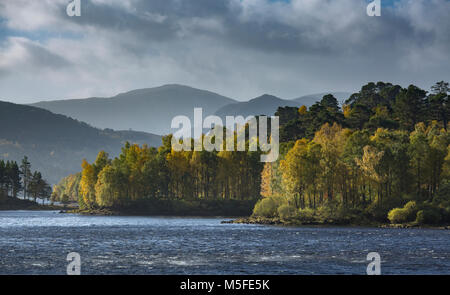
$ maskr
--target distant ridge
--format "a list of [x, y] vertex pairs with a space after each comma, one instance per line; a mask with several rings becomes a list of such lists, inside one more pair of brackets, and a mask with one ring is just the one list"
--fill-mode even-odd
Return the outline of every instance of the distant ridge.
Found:
[[338, 101], [341, 105], [342, 105], [344, 101], [350, 97], [352, 93], [348, 92], [325, 92], [323, 93], [313, 94], [302, 96], [298, 98], [293, 99], [293, 100], [302, 104], [308, 107], [312, 106], [315, 103], [321, 100], [324, 96], [328, 94], [332, 94]]
[[[307, 95], [291, 100], [283, 99], [269, 94], [265, 94], [244, 102], [240, 102], [213, 92], [177, 84], [169, 84], [158, 87], [138, 89], [121, 93], [112, 97], [94, 97], [82, 99], [57, 100], [53, 101], [42, 101], [31, 105], [45, 109], [58, 114], [62, 114], [87, 123], [99, 128], [111, 128], [117, 130], [137, 130], [162, 135], [172, 133], [176, 130], [171, 129], [171, 121], [176, 116], [183, 115], [189, 117], [193, 123], [193, 114], [194, 108], [199, 107], [203, 109], [203, 117], [215, 114], [223, 118], [227, 116], [274, 115], [278, 107], [298, 107], [305, 105], [309, 107], [330, 92]], [[331, 92], [341, 103], [351, 95], [346, 92]]]
[[159, 87], [140, 89], [125, 92], [109, 98], [100, 98], [96, 97], [83, 99], [60, 100], [54, 101], [45, 101], [32, 104], [34, 106], [46, 109], [55, 113], [62, 114], [88, 123], [96, 127], [126, 130], [130, 129], [154, 133], [161, 135], [167, 134], [174, 131], [170, 129], [172, 118], [179, 115], [184, 115], [193, 118], [193, 109], [196, 107], [202, 107], [204, 116], [212, 114], [221, 107], [237, 101], [230, 98], [208, 91], [198, 89], [182, 85], [170, 84]]
[[271, 95], [265, 94], [246, 102], [240, 102], [232, 104], [227, 105], [219, 109], [215, 114], [220, 117], [225, 118], [225, 116], [238, 116], [238, 115], [246, 117], [252, 115], [268, 115], [266, 116], [274, 115], [278, 107], [283, 107], [287, 106], [294, 107], [298, 107], [302, 105], [299, 102], [291, 100], [285, 100], [278, 97]]

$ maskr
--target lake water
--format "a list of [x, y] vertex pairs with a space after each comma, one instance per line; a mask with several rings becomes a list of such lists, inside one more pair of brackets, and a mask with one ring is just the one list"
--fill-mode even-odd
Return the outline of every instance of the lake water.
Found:
[[222, 218], [111, 217], [62, 214], [55, 212], [0, 211], [0, 274], [65, 274], [67, 265], [66, 257], [69, 252], [78, 252], [81, 256], [81, 274], [365, 274], [367, 266], [366, 256], [370, 252], [378, 252], [381, 256], [381, 270], [383, 274], [450, 274], [450, 232], [446, 230], [424, 229], [391, 229], [330, 227], [326, 228], [304, 227], [282, 227], [250, 225], [221, 224]]

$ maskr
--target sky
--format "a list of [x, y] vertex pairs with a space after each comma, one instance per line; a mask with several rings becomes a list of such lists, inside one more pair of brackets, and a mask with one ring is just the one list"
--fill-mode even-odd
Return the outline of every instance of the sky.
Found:
[[239, 100], [247, 100], [266, 93], [289, 99], [309, 94], [336, 91], [356, 92], [367, 82], [385, 81], [406, 86], [414, 84], [428, 90], [437, 81], [450, 80], [450, 0], [382, 0], [381, 17], [369, 17], [366, 12], [367, 0], [108, 0], [81, 0], [81, 16], [68, 17], [66, 7], [70, 0], [0, 0], [0, 100], [25, 103], [47, 100], [108, 96], [134, 89], [160, 86], [166, 84], [181, 84], [212, 91]]

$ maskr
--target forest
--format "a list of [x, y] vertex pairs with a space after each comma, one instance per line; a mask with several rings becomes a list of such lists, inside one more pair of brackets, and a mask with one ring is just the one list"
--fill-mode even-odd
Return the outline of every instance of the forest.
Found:
[[83, 160], [81, 173], [64, 178], [53, 190], [52, 200], [78, 200], [80, 208], [88, 210], [99, 208], [120, 208], [134, 205], [153, 204], [155, 200], [170, 200], [176, 204], [200, 204], [211, 201], [216, 205], [227, 202], [257, 202], [252, 212], [252, 218], [278, 219], [284, 223], [309, 224], [360, 224], [376, 222], [431, 224], [450, 223], [450, 148], [449, 119], [450, 115], [449, 84], [443, 81], [432, 86], [429, 92], [411, 84], [408, 88], [382, 82], [365, 84], [359, 92], [352, 95], [341, 105], [333, 95], [325, 95], [321, 101], [309, 107], [280, 107], [275, 115], [280, 117], [280, 157], [276, 163], [263, 163], [259, 161], [260, 152], [205, 152], [187, 151], [177, 152], [171, 149], [171, 135], [166, 136], [158, 149], [126, 143], [119, 157], [110, 159], [107, 153], [100, 151], [94, 164]]
[[[260, 152], [229, 152], [185, 151], [177, 152], [171, 148], [172, 135], [168, 135], [162, 139], [163, 143], [158, 149], [151, 147], [127, 143], [122, 149], [120, 156], [113, 159], [104, 151], [100, 151], [94, 163], [82, 162], [82, 172], [65, 178], [53, 189], [52, 200], [65, 202], [78, 201], [81, 210], [95, 210], [101, 208], [113, 208], [123, 210], [130, 207], [141, 212], [145, 208], [153, 212], [162, 214], [161, 209], [168, 214], [175, 212], [186, 214], [194, 212], [198, 215], [220, 214], [224, 211], [231, 215], [250, 214], [260, 192], [260, 177], [263, 166], [260, 162]], [[203, 206], [204, 212], [199, 211], [199, 206]]]

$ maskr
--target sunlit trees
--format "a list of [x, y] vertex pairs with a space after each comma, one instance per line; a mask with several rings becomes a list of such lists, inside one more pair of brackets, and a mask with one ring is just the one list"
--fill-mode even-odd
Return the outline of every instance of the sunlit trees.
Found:
[[[346, 138], [350, 135], [349, 130], [341, 129], [343, 128], [335, 123], [331, 126], [328, 124], [323, 125], [321, 129], [316, 134], [313, 141], [321, 146], [321, 155], [320, 164], [322, 168], [322, 179], [325, 192], [325, 197], [332, 202], [335, 194], [335, 190], [339, 190], [338, 186], [345, 185], [342, 182], [338, 184], [338, 177], [347, 172], [341, 160], [341, 156], [344, 150]], [[346, 188], [341, 186], [341, 190]]]
[[445, 161], [448, 152], [447, 148], [450, 141], [449, 133], [443, 129], [438, 128], [436, 121], [428, 127], [422, 123], [416, 125], [415, 131], [411, 133], [410, 140], [410, 145], [409, 149], [411, 158], [411, 164], [417, 185], [416, 188], [416, 194], [417, 198], [425, 198], [432, 200], [433, 197], [438, 190], [442, 179]]
[[[157, 150], [144, 145], [142, 146], [126, 143], [118, 157], [112, 160], [102, 150], [98, 155], [96, 161], [91, 164], [83, 160], [78, 189], [80, 207], [88, 209], [99, 207], [118, 207], [131, 205], [145, 200], [183, 200], [187, 201], [200, 200], [251, 200], [259, 197], [261, 188], [261, 172], [264, 166], [260, 162], [260, 153], [244, 151], [240, 152], [175, 151], [171, 147], [171, 136], [163, 137], [163, 145]], [[59, 185], [54, 189], [54, 199], [60, 198], [68, 192]], [[76, 186], [71, 186], [76, 190]]]
[[62, 179], [58, 184], [53, 186], [53, 191], [51, 197], [51, 202], [63, 202], [63, 198], [65, 198], [67, 202], [78, 202], [79, 198], [80, 198], [79, 193], [79, 186], [81, 179], [81, 172], [76, 174], [70, 175]]
[[[249, 152], [247, 140], [245, 151], [174, 151], [171, 145], [172, 135], [163, 137], [161, 146], [157, 149], [127, 143], [118, 157], [111, 160], [105, 152], [100, 152], [94, 163], [83, 162], [78, 186], [72, 184], [73, 189], [79, 189], [80, 204], [89, 208], [123, 206], [154, 200], [164, 200], [182, 203], [207, 200], [218, 201], [249, 200], [262, 197], [254, 209], [254, 216], [293, 218], [304, 220], [349, 220], [349, 216], [367, 218], [378, 221], [395, 220], [412, 220], [414, 216], [402, 219], [403, 210], [390, 210], [402, 207], [411, 200], [417, 203], [420, 220], [435, 220], [433, 216], [450, 210], [448, 195], [450, 188], [450, 136], [447, 130], [449, 112], [448, 83], [440, 82], [433, 86], [431, 94], [413, 85], [405, 89], [400, 86], [382, 82], [366, 84], [348, 99], [342, 109], [334, 96], [328, 94], [310, 107], [280, 107], [276, 113], [280, 118], [280, 156], [277, 162], [264, 164], [260, 162], [260, 152]], [[54, 188], [56, 193], [69, 195], [67, 190]], [[229, 134], [236, 140], [240, 133]], [[429, 209], [426, 205], [433, 204], [433, 208]]]
[[82, 175], [80, 183], [80, 194], [82, 201], [83, 206], [91, 208], [95, 205], [95, 185], [97, 180], [97, 176], [95, 172], [94, 166], [90, 164], [85, 160], [83, 160], [82, 165]]
[[118, 177], [118, 171], [111, 166], [107, 164], [100, 172], [97, 178], [97, 181], [95, 185], [95, 200], [97, 205], [102, 206], [112, 206], [120, 202], [119, 197], [123, 190], [121, 190], [120, 177]]
[[[443, 183], [448, 183], [450, 171], [449, 138], [447, 131], [440, 129], [434, 122], [427, 126], [420, 122], [412, 132], [379, 128], [372, 134], [367, 130], [351, 131], [336, 124], [332, 125], [326, 124], [317, 132], [313, 140], [301, 139], [281, 157], [279, 164], [275, 163], [266, 164], [262, 173], [262, 194], [266, 200], [255, 207], [254, 216], [282, 214], [284, 219], [288, 216], [302, 220], [302, 210], [317, 208], [317, 216], [332, 216], [331, 219], [344, 218], [336, 210], [343, 213], [351, 209], [364, 210], [376, 220], [384, 220], [391, 209], [404, 204], [409, 200], [414, 199], [421, 202], [427, 200], [431, 202], [438, 194]], [[282, 190], [274, 193], [275, 178], [274, 173], [277, 166], [281, 172], [282, 180]], [[398, 221], [403, 210], [393, 211], [389, 218]], [[292, 214], [292, 208], [297, 208], [297, 214]], [[415, 215], [404, 220], [415, 220]], [[276, 204], [280, 205], [277, 211], [273, 208]]]

